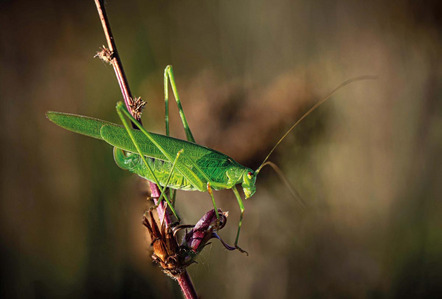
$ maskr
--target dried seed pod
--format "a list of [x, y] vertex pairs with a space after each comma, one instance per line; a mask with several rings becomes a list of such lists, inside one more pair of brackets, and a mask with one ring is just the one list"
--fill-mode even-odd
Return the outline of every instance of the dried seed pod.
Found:
[[166, 227], [163, 222], [160, 229], [153, 215], [152, 211], [148, 212], [149, 217], [144, 215], [143, 223], [147, 228], [151, 237], [152, 242], [151, 245], [153, 249], [152, 258], [154, 262], [158, 263], [165, 273], [173, 277], [180, 275], [184, 271], [186, 267], [192, 263], [192, 257], [188, 258], [189, 254], [185, 252], [185, 248], [181, 248], [178, 244], [174, 235], [171, 229]]
[[[195, 226], [189, 225], [177, 225], [172, 228], [166, 228], [165, 223], [158, 225], [151, 210], [144, 215], [143, 224], [148, 230], [152, 241], [151, 245], [153, 249], [152, 259], [160, 266], [165, 273], [174, 278], [183, 273], [188, 266], [195, 262], [196, 257], [208, 243], [210, 239], [215, 238], [219, 239], [225, 248], [229, 250], [235, 250], [236, 248], [228, 245], [222, 240], [216, 232], [224, 227], [227, 221], [228, 213], [217, 209], [221, 218], [217, 219], [215, 210], [211, 209], [197, 223]], [[178, 245], [177, 236], [178, 230], [193, 227], [190, 231], [186, 233], [180, 245]]]

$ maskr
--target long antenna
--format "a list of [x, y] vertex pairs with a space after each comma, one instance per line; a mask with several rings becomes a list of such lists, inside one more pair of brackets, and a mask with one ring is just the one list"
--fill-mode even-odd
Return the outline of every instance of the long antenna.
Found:
[[335, 93], [340, 89], [345, 86], [352, 83], [357, 81], [373, 79], [377, 79], [377, 76], [366, 75], [362, 76], [361, 76], [350, 79], [345, 81], [339, 85], [334, 89], [324, 98], [313, 106], [296, 121], [290, 128], [278, 141], [263, 161], [259, 168], [258, 168], [256, 172], [258, 173], [267, 161], [271, 155], [278, 146], [291, 131], [306, 117], [322, 104], [326, 101]]
[[286, 186], [293, 197], [293, 198], [298, 199], [300, 204], [302, 208], [305, 208], [306, 206], [305, 200], [302, 197], [297, 190], [293, 188], [284, 174], [278, 166], [274, 163], [270, 161], [266, 161], [268, 162], [263, 163], [262, 168], [267, 165], [271, 166], [274, 171], [275, 171], [282, 181]]

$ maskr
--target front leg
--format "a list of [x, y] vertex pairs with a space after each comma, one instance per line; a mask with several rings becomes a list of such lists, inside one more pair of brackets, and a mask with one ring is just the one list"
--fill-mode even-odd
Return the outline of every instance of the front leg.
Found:
[[248, 255], [247, 251], [244, 250], [239, 247], [238, 244], [239, 237], [242, 224], [243, 217], [245, 208], [244, 207], [241, 197], [235, 185], [232, 189], [238, 202], [240, 209], [241, 215], [240, 213], [240, 218], [238, 226], [237, 234], [234, 245], [240, 252], [245, 253]]

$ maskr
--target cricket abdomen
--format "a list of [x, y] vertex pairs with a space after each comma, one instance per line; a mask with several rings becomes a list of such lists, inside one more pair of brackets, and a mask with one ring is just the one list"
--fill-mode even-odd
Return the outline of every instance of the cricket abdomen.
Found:
[[[203, 183], [204, 189], [196, 186], [175, 168], [171, 176], [170, 175], [172, 168], [172, 163], [157, 158], [145, 157], [146, 162], [150, 167], [159, 183], [163, 187], [168, 187], [174, 189], [189, 191], [207, 191], [207, 183], [210, 182], [214, 190], [229, 189], [238, 183], [241, 176], [244, 171], [242, 166], [228, 157], [220, 160], [216, 152], [205, 155], [196, 161], [189, 161], [185, 154], [181, 155], [177, 163], [182, 163], [192, 170]], [[151, 174], [138, 154], [127, 152], [114, 147], [114, 158], [116, 163], [119, 167], [130, 171], [150, 181], [155, 182], [154, 178]]]
[[[188, 181], [185, 177], [175, 170], [168, 182], [169, 175], [172, 167], [172, 163], [157, 159], [148, 157], [146, 157], [146, 161], [150, 166], [161, 186], [176, 189], [190, 191], [199, 190]], [[121, 168], [130, 171], [152, 182], [156, 182], [154, 178], [150, 173], [144, 164], [141, 158], [138, 154], [128, 152], [124, 152], [120, 149], [114, 148], [114, 159], [117, 165]]]

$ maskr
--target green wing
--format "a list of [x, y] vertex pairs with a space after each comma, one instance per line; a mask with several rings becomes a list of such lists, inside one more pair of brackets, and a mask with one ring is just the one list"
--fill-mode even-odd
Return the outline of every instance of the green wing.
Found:
[[102, 126], [106, 125], [119, 128], [123, 128], [122, 127], [112, 123], [98, 119], [89, 117], [72, 114], [57, 112], [53, 112], [51, 111], [46, 113], [47, 118], [51, 121], [57, 125], [70, 131], [91, 137], [98, 139], [103, 140], [103, 139], [100, 133]]
[[[111, 145], [118, 148], [134, 153], [138, 153], [138, 152], [133, 142], [130, 138], [125, 128], [121, 126], [110, 125], [106, 124], [107, 125], [102, 126], [100, 132], [101, 138]], [[165, 161], [169, 161], [161, 152], [141, 131], [132, 129], [131, 131], [142, 153], [147, 156]], [[169, 137], [163, 138], [164, 136], [152, 133], [156, 139], [166, 139]]]
[[[184, 149], [184, 156], [190, 159], [197, 160], [206, 155], [213, 153], [215, 151], [203, 146], [190, 142], [172, 137], [149, 132], [150, 136], [166, 151], [173, 157], [175, 157], [179, 150]], [[138, 152], [133, 142], [130, 138], [125, 128], [120, 126], [111, 125], [107, 125], [102, 126], [100, 132], [101, 138], [111, 145], [129, 152], [138, 153]], [[141, 152], [147, 156], [158, 159], [171, 162], [164, 155], [158, 147], [154, 145], [144, 133], [139, 130], [132, 129], [131, 131], [137, 144], [139, 145]], [[219, 155], [226, 156], [220, 153], [219, 152]]]
[[[105, 141], [112, 146], [134, 153], [138, 153], [136, 148], [127, 133], [126, 129], [122, 126], [95, 118], [60, 112], [47, 112], [47, 118], [54, 123], [59, 126], [70, 131]], [[188, 157], [196, 160], [202, 156], [213, 151], [202, 146], [182, 140], [154, 133], [150, 133], [158, 143], [162, 144], [173, 157], [180, 149], [184, 149]], [[140, 148], [142, 153], [149, 157], [156, 158], [161, 160], [168, 161], [158, 148], [139, 130], [132, 130], [133, 135]]]

